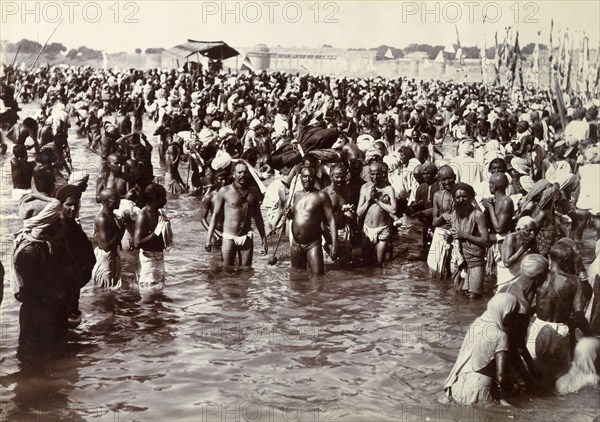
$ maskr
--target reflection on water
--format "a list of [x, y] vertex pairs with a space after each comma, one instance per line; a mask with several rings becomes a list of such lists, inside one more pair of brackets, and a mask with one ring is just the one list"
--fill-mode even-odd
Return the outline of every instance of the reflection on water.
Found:
[[[201, 245], [205, 234], [199, 223], [199, 202], [195, 197], [172, 198], [165, 209], [173, 221], [176, 244], [166, 256], [167, 280], [163, 290], [139, 290], [133, 284], [133, 265], [126, 265], [125, 284], [120, 291], [99, 291], [88, 286], [82, 290], [81, 307], [85, 320], [74, 333], [68, 353], [36, 376], [22, 374], [15, 356], [18, 333], [18, 305], [8, 290], [2, 308], [2, 336], [0, 344], [0, 420], [71, 420], [75, 421], [188, 420], [340, 421], [391, 420], [445, 421], [450, 420], [591, 420], [599, 415], [598, 389], [567, 397], [522, 398], [522, 408], [473, 408], [439, 404], [442, 386], [460, 348], [466, 327], [483, 311], [485, 303], [471, 303], [454, 294], [448, 282], [430, 282], [425, 264], [419, 260], [420, 227], [403, 228], [393, 250], [396, 260], [382, 269], [341, 269], [330, 265], [325, 277], [309, 277], [305, 271], [289, 269], [289, 245], [282, 241], [278, 265], [267, 266], [267, 258], [256, 254], [254, 270], [226, 273], [220, 270], [218, 253], [206, 253]], [[11, 235], [21, 223], [14, 215], [6, 173], [8, 157], [0, 158], [4, 179], [0, 189], [2, 250], [10, 253]], [[83, 228], [90, 235], [94, 217], [99, 208], [93, 198], [96, 174], [92, 174], [88, 192], [84, 194], [81, 212]], [[98, 158], [86, 151], [87, 143], [70, 135], [75, 168], [93, 168]], [[591, 262], [592, 239], [586, 239], [585, 261]], [[10, 276], [9, 255], [5, 253], [1, 258]], [[155, 161], [157, 172], [165, 171]]]

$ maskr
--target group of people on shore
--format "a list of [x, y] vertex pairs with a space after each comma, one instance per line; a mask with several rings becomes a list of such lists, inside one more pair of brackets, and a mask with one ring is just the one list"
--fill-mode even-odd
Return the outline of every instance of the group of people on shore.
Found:
[[[165, 279], [164, 252], [172, 243], [171, 222], [163, 211], [168, 199], [188, 191], [202, 200], [200, 224], [206, 229], [205, 250], [220, 250], [224, 267], [252, 266], [255, 228], [261, 238], [262, 254], [268, 254], [268, 235], [288, 231], [292, 268], [307, 268], [316, 276], [325, 273], [325, 255], [342, 266], [380, 266], [393, 257], [393, 242], [401, 225], [420, 222], [423, 233], [422, 252], [434, 279], [449, 279], [460, 293], [474, 299], [483, 297], [485, 281], [490, 279], [495, 292], [486, 312], [472, 324], [475, 331], [491, 325], [498, 331], [493, 338], [476, 334], [467, 338], [445, 387], [448, 396], [465, 404], [496, 398], [495, 384], [502, 391], [513, 390], [511, 364], [523, 381], [540, 384], [536, 359], [569, 364], [574, 350], [578, 369], [596, 348], [594, 340], [577, 341], [577, 329], [587, 337], [600, 335], [600, 279], [597, 260], [587, 272], [577, 249], [585, 229], [592, 224], [600, 237], [600, 197], [596, 188], [600, 173], [598, 103], [566, 96], [568, 125], [563, 126], [556, 104], [541, 90], [528, 89], [512, 102], [503, 88], [453, 82], [346, 78], [278, 73], [229, 75], [187, 66], [177, 70], [100, 70], [88, 68], [43, 67], [28, 75], [8, 68], [2, 81], [5, 97], [25, 82], [38, 88], [40, 113], [6, 129], [12, 142], [13, 193], [24, 228], [17, 238], [13, 258], [14, 296], [21, 302], [19, 356], [24, 362], [37, 350], [51, 351], [63, 344], [69, 327], [76, 327], [81, 318], [78, 305], [80, 289], [89, 282], [98, 287], [117, 288], [121, 285], [121, 257], [126, 254], [136, 262], [136, 282], [141, 286], [161, 286]], [[94, 246], [77, 221], [81, 196], [86, 190], [88, 177], [76, 177], [69, 149], [68, 130], [73, 124], [91, 153], [99, 156], [100, 168], [95, 197], [102, 207], [94, 221]], [[158, 182], [151, 162], [154, 153], [166, 170], [165, 186]], [[154, 147], [143, 132], [146, 115], [156, 123]], [[187, 163], [187, 180], [180, 175], [180, 163]], [[5, 106], [15, 98], [3, 98]]]

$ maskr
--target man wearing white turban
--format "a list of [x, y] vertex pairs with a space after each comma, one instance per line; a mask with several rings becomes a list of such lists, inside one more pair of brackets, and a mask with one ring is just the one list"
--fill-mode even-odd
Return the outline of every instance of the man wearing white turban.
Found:
[[481, 163], [473, 157], [474, 151], [474, 146], [473, 141], [466, 141], [460, 143], [458, 147], [458, 155], [451, 160], [449, 164], [453, 169], [456, 175], [456, 181], [466, 183], [472, 186], [476, 186], [481, 182], [483, 171]]

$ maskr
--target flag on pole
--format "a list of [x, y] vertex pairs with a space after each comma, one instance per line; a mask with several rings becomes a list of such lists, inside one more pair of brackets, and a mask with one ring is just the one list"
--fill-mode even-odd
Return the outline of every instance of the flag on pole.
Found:
[[551, 19], [551, 24], [549, 38], [549, 87], [553, 87], [553, 75], [554, 71], [553, 64], [553, 54], [554, 50], [553, 41], [553, 19]]
[[588, 39], [584, 31], [582, 36], [578, 66], [578, 73], [577, 77], [578, 91], [580, 95], [587, 97], [588, 93], [588, 89], [587, 82], [589, 75], [589, 56]]
[[511, 89], [513, 89], [516, 81], [518, 84], [518, 89], [523, 89], [523, 85], [522, 62], [520, 52], [518, 37], [518, 30], [515, 37], [515, 42], [512, 54], [510, 70], [511, 78]]
[[484, 85], [487, 85], [487, 74], [486, 69], [487, 65], [486, 50], [486, 42], [484, 38], [484, 44], [483, 49], [479, 50], [480, 61], [481, 71], [482, 81]]
[[499, 62], [500, 56], [499, 52], [498, 37], [497, 30], [495, 33], [494, 40], [495, 44], [494, 49], [494, 57], [493, 61], [495, 76], [495, 83], [499, 85]]
[[435, 59], [433, 60], [436, 62], [443, 63], [445, 62], [444, 55], [444, 50], [440, 50]]
[[246, 70], [251, 72], [255, 72], [255, 68], [251, 60], [248, 55], [246, 55], [242, 63], [240, 70]]
[[571, 77], [573, 65], [573, 57], [574, 41], [574, 37], [571, 37], [571, 44], [569, 49], [568, 46], [565, 46], [565, 51], [567, 55], [566, 62], [567, 63], [566, 70], [566, 75], [564, 83], [564, 90], [568, 95], [572, 89], [571, 82]]
[[534, 49], [530, 59], [530, 62], [526, 74], [526, 78], [528, 82], [533, 84], [537, 87], [539, 84], [539, 39], [541, 31], [537, 32], [538, 37], [534, 46]]
[[567, 123], [566, 118], [566, 107], [565, 109], [563, 94], [560, 87], [559, 82], [557, 77], [555, 80], [555, 93], [556, 103], [558, 110], [560, 118], [563, 131], [566, 127]]
[[460, 64], [462, 72], [463, 72], [465, 80], [466, 80], [468, 76], [464, 60], [464, 57], [460, 41], [460, 39], [457, 25], [455, 25], [456, 34], [457, 38], [457, 49], [455, 57], [455, 60], [458, 60]]
[[108, 56], [106, 52], [104, 51], [102, 51], [102, 55], [103, 61], [102, 63], [103, 69], [108, 69]]
[[513, 54], [513, 50], [508, 46], [512, 44], [512, 27], [507, 27], [507, 33], [504, 44], [503, 48], [502, 57], [502, 61], [505, 62], [505, 66], [506, 70], [505, 71], [507, 85], [508, 84], [512, 83], [512, 74]]
[[594, 78], [594, 84], [592, 85], [594, 88], [594, 95], [598, 96], [600, 93], [600, 47], [600, 41], [597, 49], [596, 66], [596, 70]]
[[499, 48], [498, 41], [497, 32], [496, 30], [495, 37], [495, 51], [494, 60], [493, 65], [494, 63], [495, 79], [495, 83], [496, 85], [500, 85], [500, 72], [501, 60], [499, 52]]

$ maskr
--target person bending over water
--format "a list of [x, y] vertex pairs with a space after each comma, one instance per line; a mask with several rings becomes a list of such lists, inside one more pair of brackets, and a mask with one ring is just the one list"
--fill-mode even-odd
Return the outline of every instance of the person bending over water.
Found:
[[510, 347], [509, 334], [513, 325], [513, 320], [519, 309], [519, 301], [513, 296], [506, 293], [499, 293], [488, 302], [486, 311], [472, 323], [468, 330], [455, 363], [444, 385], [444, 390], [448, 398], [462, 404], [483, 404], [497, 400], [503, 397], [505, 391], [511, 391], [514, 386], [508, 376], [510, 365]]

